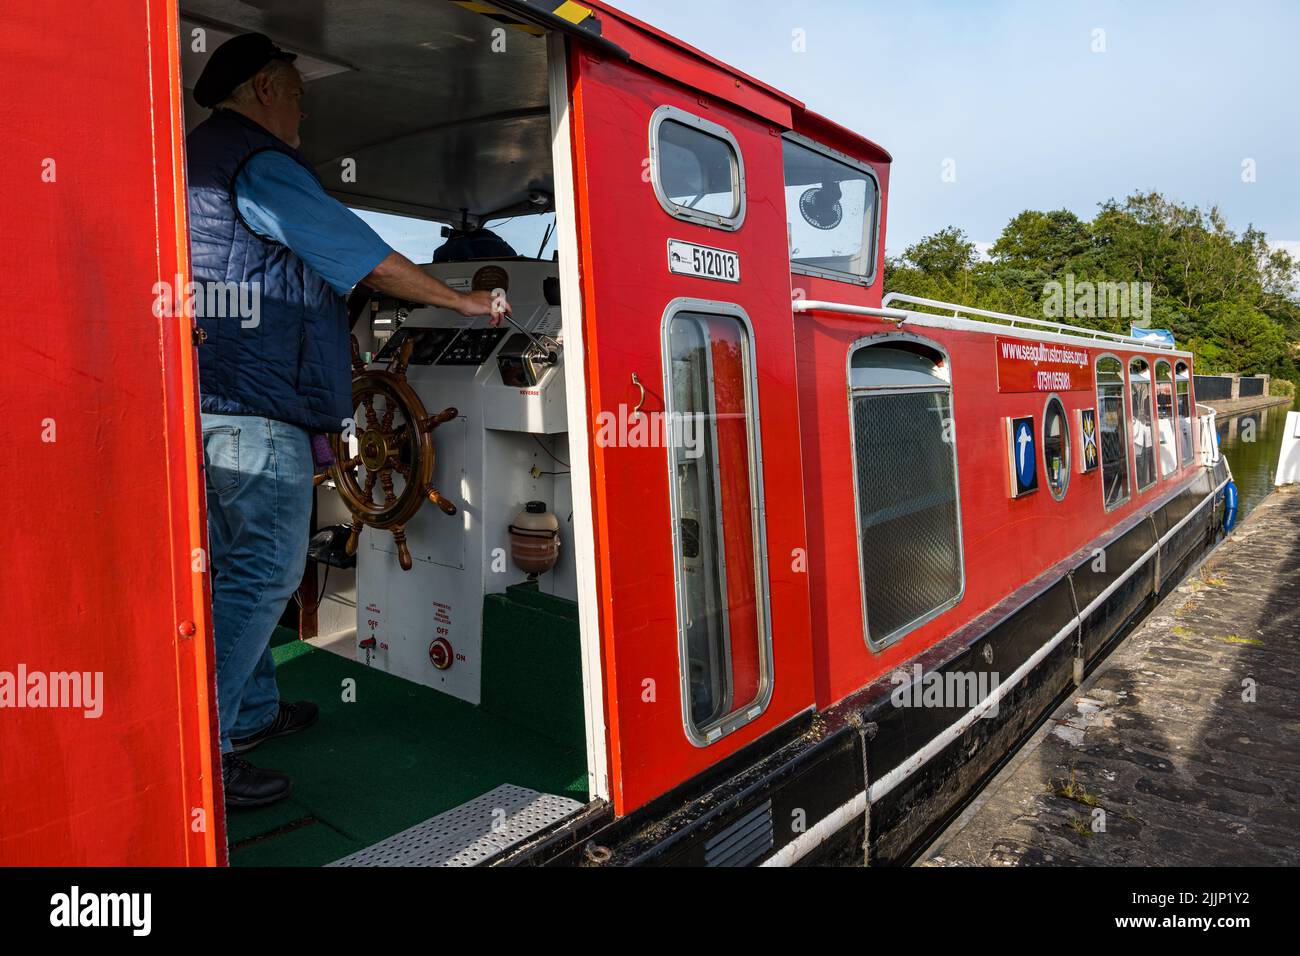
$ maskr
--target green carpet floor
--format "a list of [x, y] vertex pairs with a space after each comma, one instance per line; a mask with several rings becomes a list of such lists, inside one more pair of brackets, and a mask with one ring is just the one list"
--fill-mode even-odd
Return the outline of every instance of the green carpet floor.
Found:
[[[232, 865], [323, 865], [368, 846], [507, 782], [586, 802], [585, 753], [480, 708], [299, 642], [289, 631], [279, 631], [274, 652], [281, 695], [286, 700], [311, 699], [322, 708], [318, 723], [300, 735], [269, 741], [247, 755], [253, 764], [292, 775], [294, 786], [292, 797], [264, 809], [228, 811], [228, 834]], [[344, 680], [355, 679], [355, 702], [343, 702]]]

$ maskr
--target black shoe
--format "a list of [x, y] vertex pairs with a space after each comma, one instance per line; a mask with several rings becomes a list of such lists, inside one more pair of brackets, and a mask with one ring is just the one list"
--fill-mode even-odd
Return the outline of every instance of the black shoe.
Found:
[[225, 799], [227, 808], [243, 808], [265, 806], [289, 796], [291, 789], [291, 780], [287, 774], [258, 768], [232, 753], [222, 755], [222, 769]]
[[281, 701], [277, 715], [268, 727], [250, 736], [239, 739], [232, 739], [233, 752], [238, 755], [248, 752], [264, 741], [272, 738], [293, 734], [305, 729], [315, 722], [320, 712], [316, 704], [306, 701], [288, 703]]

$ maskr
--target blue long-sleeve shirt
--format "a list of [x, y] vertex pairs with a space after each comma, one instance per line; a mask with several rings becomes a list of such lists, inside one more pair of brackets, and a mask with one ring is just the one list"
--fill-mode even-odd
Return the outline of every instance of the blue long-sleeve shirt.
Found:
[[237, 207], [246, 223], [259, 234], [280, 241], [315, 271], [340, 295], [345, 295], [393, 251], [368, 224], [328, 194], [310, 173], [287, 155], [272, 150], [256, 154], [246, 163], [236, 180]]

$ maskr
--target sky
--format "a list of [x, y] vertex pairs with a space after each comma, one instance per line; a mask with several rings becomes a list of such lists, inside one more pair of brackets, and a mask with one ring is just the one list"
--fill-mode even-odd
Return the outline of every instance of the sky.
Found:
[[[818, 112], [878, 142], [892, 154], [887, 243], [890, 255], [950, 224], [981, 244], [994, 242], [1009, 219], [1025, 209], [1067, 208], [1089, 219], [1103, 200], [1154, 189], [1183, 202], [1205, 207], [1216, 204], [1237, 232], [1251, 224], [1300, 253], [1300, 2], [1201, 3], [1158, 0], [891, 0], [613, 0], [619, 8], [794, 96]], [[795, 31], [801, 29], [806, 51], [798, 53]]]

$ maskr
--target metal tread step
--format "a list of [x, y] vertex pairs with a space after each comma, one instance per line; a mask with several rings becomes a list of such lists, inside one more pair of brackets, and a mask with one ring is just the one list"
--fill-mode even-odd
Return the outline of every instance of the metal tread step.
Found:
[[582, 808], [583, 804], [570, 798], [549, 794], [510, 784], [503, 784], [484, 794], [328, 865], [346, 867], [391, 866], [431, 867], [467, 867], [474, 866], [518, 844]]

